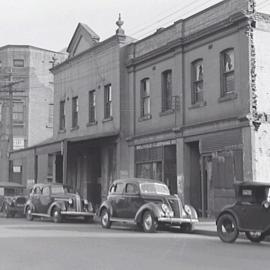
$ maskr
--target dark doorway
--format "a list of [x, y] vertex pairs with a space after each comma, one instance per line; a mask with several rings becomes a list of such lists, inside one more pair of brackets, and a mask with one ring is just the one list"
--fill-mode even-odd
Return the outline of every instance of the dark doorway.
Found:
[[55, 175], [56, 179], [55, 179], [57, 183], [63, 183], [63, 156], [60, 154], [56, 154], [55, 167]]
[[171, 194], [177, 194], [177, 184], [176, 165], [176, 145], [169, 145], [164, 147], [164, 180], [167, 184], [169, 187]]

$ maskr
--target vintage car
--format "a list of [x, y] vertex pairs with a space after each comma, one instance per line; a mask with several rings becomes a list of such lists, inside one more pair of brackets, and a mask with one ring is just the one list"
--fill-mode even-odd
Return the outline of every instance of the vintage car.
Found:
[[123, 179], [115, 180], [109, 189], [107, 200], [102, 203], [97, 214], [101, 217], [101, 224], [103, 228], [110, 228], [112, 222], [118, 222], [135, 224], [146, 232], [155, 232], [159, 224], [160, 225], [178, 226], [183, 232], [191, 232], [193, 224], [198, 221], [196, 210], [191, 205], [184, 205], [178, 195], [171, 195], [167, 186], [163, 183], [159, 181], [149, 179], [133, 178], [128, 179]]
[[235, 185], [236, 201], [233, 205], [226, 206], [219, 214], [216, 221], [218, 235], [223, 242], [232, 243], [237, 239], [239, 232], [244, 232], [248, 239], [253, 242], [259, 242], [264, 240], [266, 236], [270, 234], [270, 183], [248, 182], [242, 182]]
[[22, 185], [17, 183], [9, 182], [0, 182], [0, 209], [3, 214], [5, 218], [13, 217], [17, 214], [18, 215], [23, 215], [24, 213], [24, 206], [26, 202], [27, 199], [26, 190], [25, 186]]
[[70, 188], [61, 184], [47, 183], [49, 184], [35, 184], [33, 187], [28, 200], [25, 205], [24, 211], [27, 219], [31, 220], [35, 217], [41, 217], [50, 218], [57, 223], [61, 222], [63, 218], [72, 217], [83, 217], [86, 222], [92, 222], [94, 214], [93, 209], [91, 204], [88, 200], [84, 199], [77, 193], [72, 193]]

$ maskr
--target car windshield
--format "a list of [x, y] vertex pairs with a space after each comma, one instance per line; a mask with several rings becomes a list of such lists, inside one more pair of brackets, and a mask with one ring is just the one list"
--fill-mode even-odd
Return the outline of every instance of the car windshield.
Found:
[[54, 194], [63, 194], [68, 192], [66, 188], [65, 188], [61, 185], [57, 185], [55, 186], [51, 186], [51, 193]]
[[141, 184], [140, 185], [140, 189], [142, 194], [151, 194], [166, 195], [170, 195], [169, 189], [168, 188], [165, 184], [153, 183], [143, 183]]

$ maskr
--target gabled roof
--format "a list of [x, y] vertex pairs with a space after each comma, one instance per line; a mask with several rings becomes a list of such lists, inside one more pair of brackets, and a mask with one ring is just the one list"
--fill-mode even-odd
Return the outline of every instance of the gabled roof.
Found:
[[85, 24], [81, 23], [79, 23], [76, 29], [68, 46], [67, 51], [69, 54], [69, 58], [74, 56], [94, 46], [98, 43], [100, 38], [99, 37], [90, 27]]

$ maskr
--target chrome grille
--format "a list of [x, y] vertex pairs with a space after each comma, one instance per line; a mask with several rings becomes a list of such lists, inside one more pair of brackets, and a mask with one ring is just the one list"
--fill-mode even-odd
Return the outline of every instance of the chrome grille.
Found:
[[81, 212], [81, 203], [80, 196], [78, 195], [76, 195], [75, 203], [76, 205], [76, 210], [79, 212]]
[[180, 218], [180, 214], [179, 203], [177, 199], [170, 199], [168, 200], [171, 207], [174, 213], [174, 217], [179, 218]]

